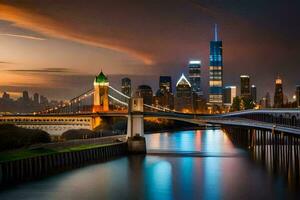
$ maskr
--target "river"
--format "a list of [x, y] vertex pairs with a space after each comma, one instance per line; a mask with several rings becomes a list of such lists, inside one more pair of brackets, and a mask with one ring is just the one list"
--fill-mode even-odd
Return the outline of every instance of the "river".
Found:
[[96, 199], [160, 199], [164, 200], [175, 199], [206, 199], [210, 200], [217, 199], [275, 199], [296, 198], [294, 192], [290, 190], [283, 178], [272, 175], [260, 165], [250, 159], [246, 151], [238, 148], [233, 145], [224, 132], [220, 130], [197, 130], [193, 131], [179, 131], [171, 133], [158, 133], [146, 135], [148, 155], [144, 156], [131, 156], [115, 159], [104, 163], [96, 164], [73, 170], [39, 180], [22, 184], [0, 192], [0, 200], [23, 199], [37, 200], [54, 199], [71, 200]]

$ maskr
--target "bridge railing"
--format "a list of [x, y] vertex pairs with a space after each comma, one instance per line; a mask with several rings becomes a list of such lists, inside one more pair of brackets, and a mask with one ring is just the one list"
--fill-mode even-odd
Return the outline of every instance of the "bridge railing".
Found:
[[216, 118], [235, 118], [248, 119], [272, 124], [292, 128], [300, 129], [300, 110], [298, 109], [271, 109], [267, 110], [251, 110], [238, 112], [222, 114], [223, 115], [216, 116]]

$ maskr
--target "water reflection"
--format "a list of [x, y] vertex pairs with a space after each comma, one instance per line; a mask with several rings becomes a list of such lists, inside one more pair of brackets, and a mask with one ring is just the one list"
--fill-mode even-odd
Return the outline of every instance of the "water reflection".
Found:
[[[169, 133], [147, 135], [147, 148], [151, 151], [161, 152], [171, 151], [179, 154], [162, 154], [142, 156], [131, 156], [121, 158], [107, 162], [86, 167], [61, 174], [38, 181], [24, 184], [0, 193], [0, 200], [13, 199], [85, 199], [178, 199], [263, 199], [291, 198], [293, 194], [289, 193], [283, 180], [270, 177], [263, 168], [261, 168], [250, 160], [244, 150], [234, 147], [225, 134], [219, 130], [211, 131], [213, 130], [201, 131], [188, 131]], [[180, 152], [187, 152], [187, 151], [207, 153], [205, 156], [182, 156]]]
[[165, 200], [172, 199], [173, 199], [172, 175], [172, 167], [170, 163], [168, 161], [157, 159], [153, 163], [153, 158], [147, 158], [145, 167], [146, 175], [145, 187], [147, 191], [147, 197], [150, 199], [156, 199], [158, 200], [163, 196]]

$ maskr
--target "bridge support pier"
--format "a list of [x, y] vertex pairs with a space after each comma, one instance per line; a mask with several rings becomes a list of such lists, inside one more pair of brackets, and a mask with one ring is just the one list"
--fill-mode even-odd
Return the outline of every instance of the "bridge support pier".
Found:
[[127, 137], [128, 149], [129, 153], [136, 154], [145, 154], [146, 152], [146, 143], [144, 135], [144, 126], [143, 105], [143, 99], [141, 98], [133, 98], [132, 100], [131, 98], [128, 108], [128, 114], [127, 133]]

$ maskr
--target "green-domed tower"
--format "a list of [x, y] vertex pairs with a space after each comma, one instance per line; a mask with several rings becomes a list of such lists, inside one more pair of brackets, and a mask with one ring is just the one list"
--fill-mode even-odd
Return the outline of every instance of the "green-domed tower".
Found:
[[102, 71], [101, 71], [98, 76], [95, 77], [94, 83], [101, 84], [105, 84], [105, 85], [109, 83], [107, 78]]
[[108, 97], [109, 83], [107, 78], [102, 71], [101, 71], [98, 76], [95, 77], [94, 82], [94, 99], [93, 112], [105, 112], [109, 111], [109, 102]]

